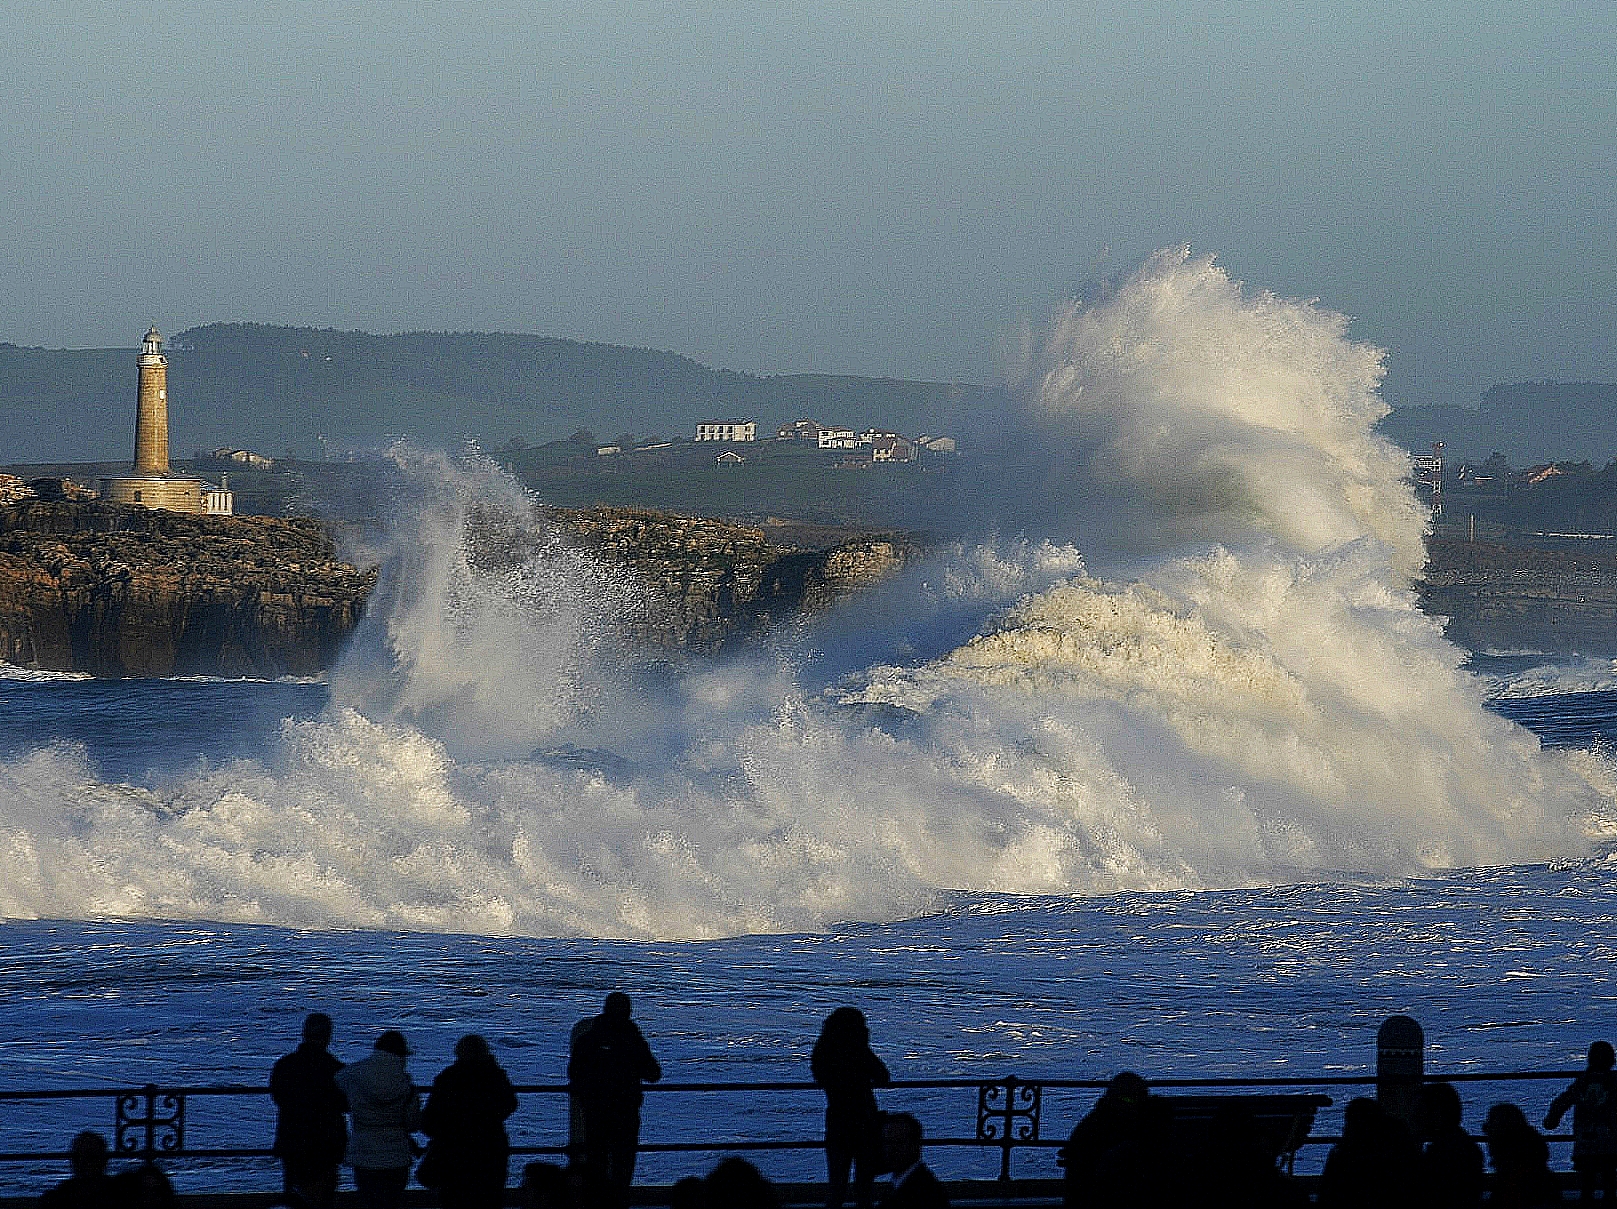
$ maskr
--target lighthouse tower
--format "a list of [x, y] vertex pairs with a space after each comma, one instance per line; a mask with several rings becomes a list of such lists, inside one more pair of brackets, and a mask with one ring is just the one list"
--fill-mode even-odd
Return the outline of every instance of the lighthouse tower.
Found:
[[101, 479], [101, 497], [110, 502], [185, 513], [228, 515], [233, 512], [233, 494], [223, 485], [216, 486], [196, 476], [170, 472], [167, 396], [167, 360], [162, 351], [162, 337], [154, 325], [144, 336], [139, 356], [134, 461], [130, 474]]
[[167, 406], [167, 360], [162, 351], [162, 337], [154, 324], [144, 338], [138, 360], [138, 384], [133, 473], [137, 475], [166, 475], [170, 470], [169, 455]]

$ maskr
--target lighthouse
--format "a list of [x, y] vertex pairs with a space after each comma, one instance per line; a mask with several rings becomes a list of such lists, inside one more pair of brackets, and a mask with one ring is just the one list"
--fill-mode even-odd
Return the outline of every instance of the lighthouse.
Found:
[[162, 353], [162, 336], [154, 324], [144, 336], [137, 362], [138, 367], [134, 458], [130, 474], [101, 479], [101, 498], [112, 502], [177, 512], [228, 515], [233, 512], [233, 497], [226, 487], [213, 485], [196, 476], [171, 473], [169, 455], [167, 357]]
[[138, 361], [137, 406], [133, 471], [135, 475], [166, 475], [170, 471], [167, 408], [167, 360], [162, 351], [162, 337], [154, 324], [144, 337]]

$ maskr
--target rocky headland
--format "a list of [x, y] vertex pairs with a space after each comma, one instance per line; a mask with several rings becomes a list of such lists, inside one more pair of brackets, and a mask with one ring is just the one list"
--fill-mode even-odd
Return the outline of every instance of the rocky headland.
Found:
[[628, 569], [644, 592], [644, 605], [619, 620], [623, 636], [638, 645], [649, 645], [669, 654], [684, 652], [711, 655], [757, 638], [773, 626], [806, 613], [814, 613], [885, 577], [913, 557], [918, 547], [914, 539], [901, 534], [857, 532], [775, 524], [765, 528], [643, 510], [607, 507], [582, 510], [547, 509], [546, 515], [569, 540], [605, 562]]
[[360, 617], [376, 574], [340, 561], [330, 536], [317, 521], [299, 518], [195, 516], [97, 502], [27, 501], [0, 508], [0, 659], [17, 666], [117, 677], [188, 675], [268, 677], [315, 674], [329, 666]]
[[1455, 643], [1470, 650], [1523, 650], [1603, 656], [1617, 655], [1617, 547], [1617, 542], [1580, 542], [1574, 546], [1552, 547], [1434, 537], [1428, 540], [1428, 563], [1419, 587], [1421, 608], [1427, 613], [1447, 619], [1446, 634]]
[[[95, 502], [29, 500], [0, 507], [0, 660], [17, 666], [111, 677], [197, 675], [268, 677], [317, 674], [332, 666], [367, 605], [377, 572], [342, 560], [329, 529], [311, 518], [191, 516]], [[819, 610], [884, 578], [916, 555], [919, 544], [903, 534], [826, 529], [772, 522], [761, 527], [636, 509], [544, 510], [549, 533], [630, 575], [638, 605], [617, 618], [620, 638], [631, 648], [656, 659], [711, 656], [757, 640], [773, 628]], [[1433, 537], [1419, 593], [1423, 610], [1446, 619], [1449, 638], [1470, 650], [1521, 649], [1617, 655], [1617, 549], [1559, 550]]]
[[[362, 615], [377, 573], [341, 560], [329, 530], [308, 518], [192, 516], [96, 502], [33, 500], [0, 507], [0, 660], [17, 666], [116, 677], [195, 675], [269, 677], [316, 674], [330, 667]], [[619, 620], [624, 641], [659, 657], [713, 654], [754, 639], [774, 624], [827, 605], [885, 576], [914, 553], [914, 543], [898, 535], [765, 528], [631, 509], [602, 508], [579, 511], [547, 510], [543, 516], [560, 539], [632, 574], [641, 605]]]

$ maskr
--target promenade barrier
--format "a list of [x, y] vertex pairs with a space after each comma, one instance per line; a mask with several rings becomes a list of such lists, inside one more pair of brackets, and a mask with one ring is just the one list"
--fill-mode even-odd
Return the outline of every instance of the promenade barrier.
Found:
[[[266, 1086], [146, 1086], [137, 1088], [0, 1089], [0, 1145], [0, 1184], [8, 1193], [46, 1186], [65, 1175], [66, 1146], [75, 1131], [91, 1128], [106, 1134], [115, 1158], [160, 1160], [182, 1190], [271, 1191], [280, 1181], [269, 1145], [275, 1114]], [[903, 1080], [880, 1092], [884, 1109], [915, 1112], [926, 1128], [929, 1163], [947, 1169], [949, 1152], [975, 1151], [979, 1178], [1010, 1192], [1013, 1186], [1046, 1186], [1061, 1175], [1053, 1154], [1108, 1083], [1103, 1079], [1025, 1079], [1011, 1075], [988, 1079]], [[749, 1155], [771, 1174], [762, 1156], [778, 1152], [805, 1152], [796, 1165], [803, 1170], [824, 1144], [816, 1126], [824, 1094], [809, 1082], [671, 1082], [647, 1086], [642, 1155], [702, 1155], [681, 1173], [701, 1173], [723, 1154]], [[1323, 1159], [1324, 1148], [1338, 1139], [1333, 1130], [1314, 1134], [1315, 1110], [1336, 1104], [1333, 1120], [1347, 1099], [1376, 1091], [1377, 1076], [1178, 1079], [1152, 1079], [1152, 1093], [1181, 1099], [1181, 1115], [1209, 1114], [1222, 1096], [1269, 1103], [1276, 1122], [1286, 1113], [1292, 1125], [1274, 1124], [1278, 1160], [1290, 1171], [1298, 1151], [1307, 1149]], [[512, 1120], [514, 1181], [523, 1161], [535, 1158], [565, 1160], [568, 1101], [565, 1083], [517, 1085], [521, 1108]], [[1514, 1098], [1535, 1114], [1577, 1070], [1414, 1074], [1415, 1081], [1445, 1081], [1459, 1085], [1471, 1118], [1479, 1120], [1487, 1103]], [[676, 1117], [701, 1122], [701, 1136], [666, 1137], [659, 1126]], [[1570, 1133], [1549, 1136], [1552, 1142], [1571, 1142]], [[670, 1113], [677, 1096], [688, 1111]], [[1486, 1087], [1492, 1093], [1479, 1100], [1475, 1090]]]

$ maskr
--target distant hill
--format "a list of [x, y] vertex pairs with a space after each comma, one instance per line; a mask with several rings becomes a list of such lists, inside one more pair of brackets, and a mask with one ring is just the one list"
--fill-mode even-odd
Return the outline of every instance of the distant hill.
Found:
[[1444, 407], [1416, 407], [1396, 409], [1381, 422], [1382, 431], [1408, 449], [1424, 452], [1434, 440], [1446, 442], [1448, 456], [1480, 461], [1493, 452], [1501, 452], [1512, 465], [1521, 466], [1560, 460], [1585, 460], [1601, 465], [1617, 457], [1617, 384], [1540, 382], [1491, 386], [1482, 396], [1480, 408]]
[[[424, 444], [456, 446], [468, 436], [493, 449], [514, 439], [534, 445], [587, 429], [607, 439], [623, 434], [687, 436], [702, 418], [752, 418], [762, 433], [799, 417], [906, 431], [952, 431], [984, 407], [1000, 410], [1004, 395], [993, 388], [828, 375], [757, 376], [705, 366], [679, 354], [527, 335], [422, 332], [393, 335], [247, 324], [212, 324], [178, 333], [168, 342], [171, 446], [175, 458], [225, 445], [278, 455], [320, 456], [322, 434], [328, 451], [373, 447], [402, 434]], [[8, 418], [0, 442], [0, 464], [97, 460], [131, 456], [137, 343], [125, 349], [37, 350], [0, 343], [0, 412]]]

